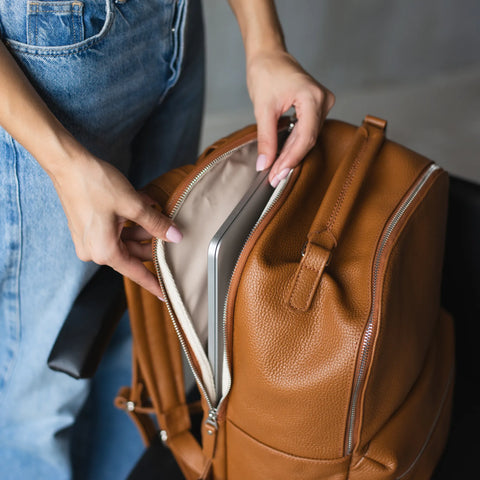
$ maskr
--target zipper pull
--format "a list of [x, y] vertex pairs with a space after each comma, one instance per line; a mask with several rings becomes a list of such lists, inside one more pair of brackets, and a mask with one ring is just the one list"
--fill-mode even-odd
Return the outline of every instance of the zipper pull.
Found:
[[213, 409], [209, 410], [208, 417], [205, 422], [205, 424], [207, 428], [207, 433], [210, 435], [214, 435], [218, 429], [218, 424], [217, 420], [218, 416], [218, 412], [215, 408], [211, 408]]
[[217, 434], [218, 430], [218, 424], [217, 420], [218, 414], [218, 410], [215, 408], [211, 408], [208, 413], [208, 417], [205, 422], [205, 426], [207, 434], [206, 436], [202, 435], [203, 440], [202, 445], [204, 454], [208, 460], [207, 464], [212, 462], [215, 455]]

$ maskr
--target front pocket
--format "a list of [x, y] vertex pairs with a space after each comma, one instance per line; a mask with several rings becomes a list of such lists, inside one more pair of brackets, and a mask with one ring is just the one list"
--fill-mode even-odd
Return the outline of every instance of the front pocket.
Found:
[[227, 465], [227, 480], [262, 480], [266, 479], [285, 480], [346, 480], [350, 463], [350, 456], [326, 460], [301, 457], [292, 455], [273, 448], [253, 438], [230, 421], [227, 421], [227, 453], [226, 457]]
[[422, 372], [405, 401], [382, 428], [370, 439], [361, 439], [360, 444], [366, 444], [364, 449], [359, 449], [354, 455], [350, 472], [351, 478], [368, 478], [372, 480], [417, 480], [430, 478], [445, 445], [449, 428], [452, 397], [454, 362], [454, 341], [453, 320], [443, 309], [440, 314], [438, 326]]
[[84, 40], [84, 35], [83, 12], [84, 6], [83, 2], [77, 0], [71, 1], [47, 1], [29, 0], [27, 6], [27, 41], [29, 45], [38, 46], [61, 46], [73, 44], [80, 42]]

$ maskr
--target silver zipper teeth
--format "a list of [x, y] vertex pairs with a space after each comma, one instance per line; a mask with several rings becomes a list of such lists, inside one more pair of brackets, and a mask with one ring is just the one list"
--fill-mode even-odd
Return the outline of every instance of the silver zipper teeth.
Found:
[[[213, 160], [207, 165], [199, 172], [197, 174], [186, 188], [175, 204], [170, 215], [169, 215], [172, 219], [176, 214], [179, 208], [196, 183], [216, 164], [232, 154], [236, 151], [257, 140], [256, 138], [244, 143], [243, 143], [232, 149], [224, 153], [218, 157]], [[290, 133], [293, 129], [295, 125], [296, 120], [292, 118], [289, 125], [285, 127], [278, 130], [278, 134], [286, 130]]]
[[[269, 202], [268, 208], [264, 210], [259, 218], [248, 234], [242, 247], [239, 254], [230, 278], [226, 296], [225, 298], [223, 314], [223, 331], [224, 353], [224, 361], [226, 364], [228, 371], [231, 372], [227, 353], [227, 334], [226, 330], [227, 316], [227, 302], [234, 276], [238, 268], [240, 258], [247, 244], [258, 226], [272, 209], [286, 188], [291, 172], [290, 173], [285, 182], [283, 187], [276, 192]], [[222, 392], [218, 392], [221, 396], [217, 409], [219, 409], [225, 397], [227, 397], [231, 387], [231, 375], [230, 373], [228, 385], [224, 396]]]
[[[377, 293], [377, 283], [380, 264], [383, 251], [392, 233], [399, 221], [415, 198], [433, 173], [440, 168], [436, 164], [432, 164], [406, 200], [402, 204], [388, 226], [382, 238], [375, 260], [372, 278], [372, 306], [374, 305]], [[352, 404], [350, 410], [348, 428], [347, 455], [351, 454], [353, 450], [353, 433], [356, 417], [359, 395], [366, 369], [368, 356], [369, 356], [372, 338], [372, 334], [374, 330], [373, 320], [373, 309], [369, 317], [361, 348], [362, 352], [360, 362], [359, 371], [356, 380], [352, 397]]]

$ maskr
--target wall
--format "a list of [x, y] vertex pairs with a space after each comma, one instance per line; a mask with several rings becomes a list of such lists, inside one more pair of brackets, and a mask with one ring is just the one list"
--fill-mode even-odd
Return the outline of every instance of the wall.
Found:
[[[277, 6], [289, 50], [312, 75], [336, 93], [337, 103], [330, 116], [358, 124], [367, 112], [389, 119], [389, 136], [432, 158], [456, 175], [480, 180], [480, 170], [477, 159], [480, 143], [480, 2], [476, 0], [343, 0], [277, 0]], [[203, 146], [219, 137], [253, 120], [245, 82], [245, 66], [243, 49], [237, 25], [226, 0], [203, 0], [207, 30], [207, 98]]]

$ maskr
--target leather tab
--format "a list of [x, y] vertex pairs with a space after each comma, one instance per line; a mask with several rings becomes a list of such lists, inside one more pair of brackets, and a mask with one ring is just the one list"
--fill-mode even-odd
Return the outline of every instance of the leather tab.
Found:
[[128, 387], [122, 387], [115, 398], [115, 407], [125, 410], [133, 421], [140, 433], [144, 444], [148, 446], [151, 442], [156, 433], [156, 427], [150, 415], [152, 413], [152, 409], [137, 407], [137, 405], [131, 398], [131, 389]]
[[364, 119], [364, 123], [367, 123], [384, 131], [386, 130], [387, 122], [386, 120], [370, 115], [366, 115]]
[[203, 443], [203, 449], [205, 456], [209, 459], [213, 459], [215, 452], [216, 445], [217, 435], [218, 430], [205, 422], [204, 423], [206, 429], [206, 433], [202, 435]]
[[290, 307], [302, 311], [306, 311], [310, 306], [324, 270], [330, 261], [331, 251], [310, 241], [307, 245], [304, 255], [298, 267], [288, 296]]

